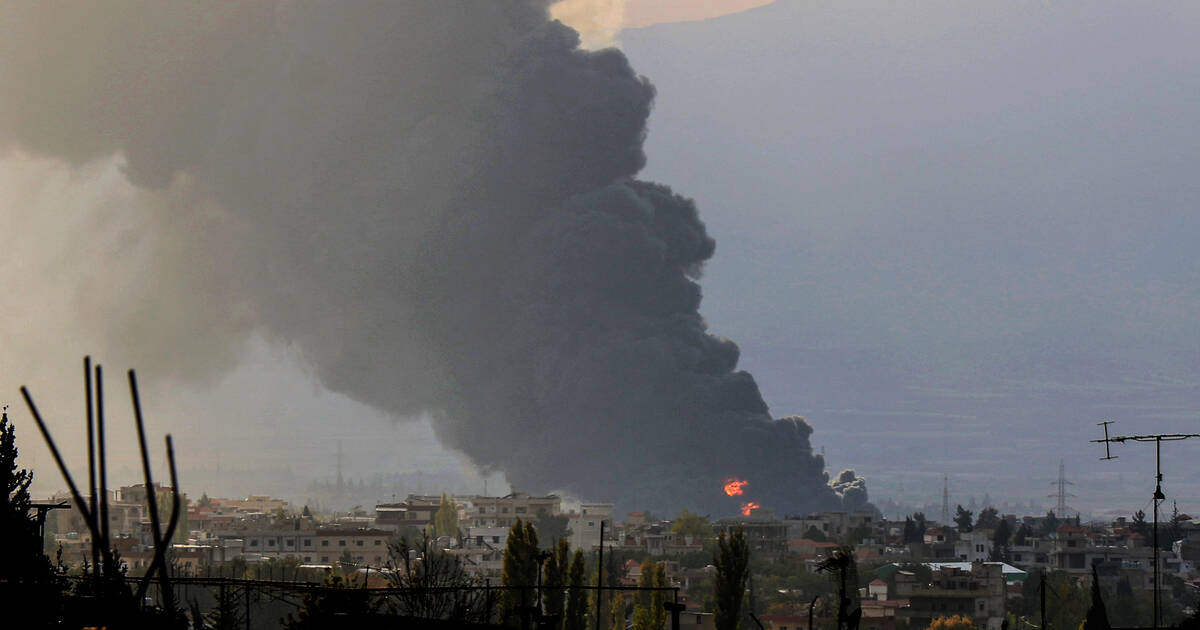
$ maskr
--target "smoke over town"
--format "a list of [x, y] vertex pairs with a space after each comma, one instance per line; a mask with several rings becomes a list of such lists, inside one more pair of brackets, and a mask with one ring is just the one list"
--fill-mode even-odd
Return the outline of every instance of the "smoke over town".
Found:
[[0, 147], [31, 159], [62, 161], [84, 170], [118, 155], [124, 177], [142, 191], [77, 235], [81, 243], [100, 234], [121, 257], [71, 288], [72, 303], [102, 323], [103, 335], [148, 373], [199, 381], [230, 367], [251, 334], [297, 349], [325, 387], [403, 418], [429, 414], [440, 441], [525, 491], [565, 490], [586, 497], [666, 510], [687, 506], [731, 514], [739, 504], [720, 490], [732, 475], [747, 481], [744, 497], [784, 513], [867, 501], [864, 481], [849, 470], [830, 486], [823, 459], [811, 451], [809, 425], [801, 418], [772, 419], [751, 375], [737, 370], [738, 347], [709, 333], [700, 313], [700, 271], [715, 249], [692, 201], [659, 184], [636, 180], [654, 89], [617, 50], [583, 51], [575, 31], [548, 18], [548, 0], [413, 3], [163, 2], [133, 0], [65, 6], [40, 1], [8, 5], [0, 16]]

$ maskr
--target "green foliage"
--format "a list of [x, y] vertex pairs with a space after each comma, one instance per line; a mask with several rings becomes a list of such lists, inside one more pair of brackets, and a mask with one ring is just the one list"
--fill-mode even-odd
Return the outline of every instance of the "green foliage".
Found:
[[980, 529], [994, 529], [999, 526], [1000, 520], [997, 509], [993, 507], [985, 507], [980, 511], [974, 527]]
[[672, 532], [678, 536], [691, 536], [692, 540], [698, 542], [705, 542], [713, 538], [713, 530], [709, 518], [695, 514], [684, 508], [672, 523]]
[[740, 626], [744, 594], [749, 574], [749, 548], [742, 528], [738, 527], [730, 532], [728, 538], [723, 530], [718, 536], [717, 547], [713, 559], [715, 571], [714, 590], [714, 622], [717, 630], [737, 630]]
[[469, 573], [460, 558], [438, 547], [433, 538], [426, 534], [417, 539], [403, 538], [389, 544], [389, 563], [393, 570], [386, 574], [390, 586], [398, 590], [390, 601], [393, 613], [409, 617], [476, 623], [490, 623], [492, 610], [491, 593], [478, 588], [482, 583], [482, 578]]
[[803, 538], [817, 542], [827, 542], [828, 538], [824, 532], [823, 532], [815, 526], [810, 526], [803, 535]]
[[849, 546], [842, 546], [834, 550], [832, 554], [817, 565], [817, 570], [829, 573], [834, 585], [837, 604], [837, 612], [838, 628], [849, 627], [852, 612], [858, 609], [858, 582], [857, 567], [854, 555], [854, 549]]
[[312, 518], [313, 515], [308, 505], [304, 505], [301, 515], [306, 518]]
[[31, 499], [28, 489], [33, 479], [33, 473], [19, 467], [17, 463], [18, 451], [15, 440], [15, 428], [9, 421], [7, 413], [0, 416], [0, 532], [4, 532], [3, 543], [0, 547], [0, 579], [15, 579], [48, 578], [51, 574], [50, 562], [43, 553], [36, 517], [31, 512]]
[[1022, 523], [1013, 536], [1012, 543], [1017, 546], [1025, 546], [1027, 539], [1033, 533], [1026, 523]]
[[608, 617], [608, 626], [609, 630], [625, 630], [628, 613], [625, 599], [623, 593], [619, 591], [615, 591], [610, 594]]
[[970, 533], [973, 529], [972, 521], [973, 517], [973, 512], [964, 508], [958, 504], [953, 520], [959, 533]]
[[570, 537], [571, 531], [568, 527], [570, 519], [565, 515], [550, 515], [545, 509], [540, 509], [537, 514], [532, 524], [542, 542], [542, 549], [553, 549], [558, 540]]
[[568, 573], [568, 591], [564, 614], [563, 630], [585, 630], [588, 626], [588, 601], [587, 592], [580, 587], [586, 584], [585, 570], [586, 566], [584, 555], [581, 550], [577, 550], [572, 559]]
[[[634, 607], [633, 630], [662, 630], [666, 622], [666, 611], [663, 607], [666, 591], [638, 591]], [[652, 563], [648, 559], [641, 564], [641, 575], [637, 586], [644, 588], [658, 588], [665, 587], [667, 583], [664, 566], [659, 563]]]
[[440, 537], [458, 537], [458, 516], [453, 499], [443, 492], [441, 496], [439, 507], [434, 517], [433, 524], [435, 536]]
[[533, 605], [532, 592], [528, 587], [536, 587], [538, 570], [538, 537], [532, 523], [517, 519], [509, 532], [502, 567], [501, 582], [502, 586], [523, 588], [503, 589], [498, 604], [499, 618], [502, 624], [515, 625], [519, 624], [523, 608]]
[[289, 613], [281, 622], [285, 630], [300, 630], [314, 628], [344, 627], [347, 618], [364, 617], [375, 614], [379, 608], [378, 603], [372, 603], [369, 592], [348, 582], [338, 575], [330, 575], [320, 588], [314, 589], [304, 596], [302, 607], [294, 614]]
[[992, 547], [989, 557], [989, 561], [1000, 562], [1008, 562], [1010, 558], [1010, 545], [1011, 531], [1007, 520], [999, 520], [993, 534]]
[[543, 607], [545, 615], [562, 619], [564, 612], [569, 567], [571, 560], [569, 542], [565, 539], [560, 539], [553, 552], [546, 559], [543, 571]]
[[1040, 532], [1042, 536], [1048, 536], [1053, 533], [1057, 532], [1060, 522], [1053, 510], [1048, 511], [1043, 521], [1042, 527]]

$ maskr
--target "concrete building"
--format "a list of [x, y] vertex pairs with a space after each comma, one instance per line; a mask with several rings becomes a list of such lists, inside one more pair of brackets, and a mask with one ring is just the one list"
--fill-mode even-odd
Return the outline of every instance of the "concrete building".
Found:
[[932, 581], [928, 583], [921, 582], [914, 573], [902, 570], [895, 573], [896, 598], [909, 600], [909, 607], [900, 609], [900, 614], [916, 627], [925, 627], [935, 618], [944, 616], [965, 615], [987, 630], [1000, 630], [1005, 614], [1006, 580], [1004, 576], [1002, 563], [981, 563], [975, 562], [966, 569], [960, 564], [933, 565]]
[[554, 495], [538, 497], [522, 493], [514, 493], [501, 497], [472, 496], [466, 500], [465, 525], [472, 527], [501, 527], [510, 528], [518, 518], [524, 521], [535, 520], [541, 511], [551, 516], [558, 516], [561, 512], [561, 498]]
[[590, 551], [600, 546], [601, 521], [609, 521], [610, 527], [614, 505], [603, 503], [582, 503], [579, 512], [569, 512], [571, 535], [569, 539], [572, 548]]

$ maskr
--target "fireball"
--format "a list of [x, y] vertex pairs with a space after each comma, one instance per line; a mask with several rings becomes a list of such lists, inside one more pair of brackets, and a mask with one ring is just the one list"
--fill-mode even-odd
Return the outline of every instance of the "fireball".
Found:
[[741, 510], [741, 514], [744, 516], [750, 516], [753, 511], [761, 507], [757, 502], [750, 501], [742, 505]]
[[743, 494], [743, 486], [747, 485], [749, 481], [739, 480], [735, 478], [729, 478], [724, 486], [724, 492], [729, 496], [737, 496]]

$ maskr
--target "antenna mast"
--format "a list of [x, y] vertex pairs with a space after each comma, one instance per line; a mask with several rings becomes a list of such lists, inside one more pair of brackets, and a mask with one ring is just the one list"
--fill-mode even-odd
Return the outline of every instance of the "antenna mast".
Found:
[[948, 474], [944, 474], [944, 483], [942, 503], [942, 511], [941, 518], [943, 527], [948, 527], [950, 522], [949, 496], [948, 489]]
[[1105, 444], [1106, 454], [1101, 460], [1114, 459], [1110, 451], [1110, 443], [1141, 442], [1153, 442], [1155, 446], [1156, 482], [1152, 497], [1153, 511], [1153, 628], [1160, 628], [1161, 614], [1161, 594], [1160, 583], [1161, 571], [1159, 563], [1158, 519], [1159, 505], [1166, 498], [1161, 488], [1163, 476], [1161, 472], [1161, 443], [1165, 441], [1179, 441], [1200, 436], [1195, 433], [1152, 434], [1123, 436], [1109, 436], [1108, 427], [1111, 421], [1097, 423], [1104, 428], [1105, 438], [1090, 441]]

